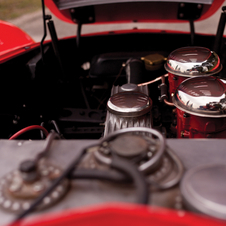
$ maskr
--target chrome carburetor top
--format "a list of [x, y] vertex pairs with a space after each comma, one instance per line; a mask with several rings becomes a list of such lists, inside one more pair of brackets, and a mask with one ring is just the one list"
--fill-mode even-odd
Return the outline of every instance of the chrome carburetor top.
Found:
[[110, 98], [107, 104], [108, 110], [113, 113], [124, 116], [124, 117], [128, 116], [130, 117], [143, 115], [150, 111], [152, 104], [152, 102], [150, 98], [146, 95], [140, 92], [134, 91], [130, 91], [126, 92], [121, 92], [116, 94], [111, 97]]
[[201, 47], [183, 47], [173, 51], [168, 57], [167, 61], [165, 65], [165, 69], [170, 73], [177, 75], [186, 77], [203, 76], [207, 76], [219, 73], [222, 69], [222, 65], [220, 64], [220, 60], [218, 56], [215, 52], [208, 49], [209, 48]]
[[212, 76], [207, 77], [197, 77], [188, 79], [181, 83], [177, 89], [173, 98], [173, 102], [177, 108], [193, 115], [205, 117], [210, 117], [215, 118], [226, 117], [226, 88], [223, 80], [217, 78]]

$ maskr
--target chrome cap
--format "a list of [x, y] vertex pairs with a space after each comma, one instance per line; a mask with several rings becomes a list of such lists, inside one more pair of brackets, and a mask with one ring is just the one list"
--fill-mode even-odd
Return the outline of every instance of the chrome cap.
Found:
[[184, 203], [186, 207], [190, 210], [196, 211], [213, 217], [221, 219], [226, 220], [226, 188], [225, 190], [226, 184], [226, 165], [220, 165], [214, 164], [216, 165], [203, 165], [196, 167], [192, 168], [186, 172], [180, 184], [180, 188]]
[[202, 47], [184, 47], [174, 50], [168, 57], [167, 61], [165, 65], [165, 69], [169, 72], [173, 74], [186, 77], [203, 76], [207, 76], [216, 74], [220, 72], [222, 68], [222, 65], [220, 64], [220, 60], [218, 56], [215, 52], [209, 50], [209, 49]]
[[142, 93], [133, 91], [130, 91], [126, 92], [122, 92], [115, 94], [111, 96], [107, 104], [107, 107], [110, 112], [119, 115], [126, 117], [131, 117], [140, 116], [145, 114], [151, 110], [152, 102], [150, 98], [146, 95]]
[[125, 84], [120, 87], [120, 91], [122, 92], [133, 91], [138, 91], [138, 86], [136, 84], [128, 83], [126, 84]]
[[226, 117], [226, 87], [223, 81], [219, 79], [212, 76], [207, 77], [200, 77], [190, 78], [181, 83], [178, 87], [172, 99], [176, 107], [190, 114], [205, 117], [213, 117], [217, 118], [222, 117]]

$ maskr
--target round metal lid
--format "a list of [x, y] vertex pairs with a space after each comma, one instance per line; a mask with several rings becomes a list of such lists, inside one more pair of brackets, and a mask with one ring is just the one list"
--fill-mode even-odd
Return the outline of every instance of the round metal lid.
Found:
[[121, 156], [126, 157], [133, 157], [139, 155], [143, 153], [148, 150], [148, 145], [147, 141], [140, 136], [136, 135], [124, 134], [126, 135], [119, 136], [114, 140], [110, 142], [110, 148], [116, 153]]
[[186, 172], [181, 182], [180, 187], [184, 203], [189, 209], [197, 211], [217, 218], [226, 220], [226, 165], [211, 165], [207, 166], [200, 166], [192, 169]]
[[142, 93], [138, 92], [129, 91], [127, 92], [122, 92], [115, 94], [111, 96], [107, 104], [107, 107], [109, 111], [117, 115], [120, 115], [126, 117], [131, 117], [140, 116], [145, 114], [151, 110], [152, 102], [150, 98], [146, 95]]
[[124, 92], [129, 91], [137, 91], [138, 90], [138, 86], [136, 84], [128, 83], [123, 85], [120, 87], [121, 92], [122, 91], [126, 91]]
[[207, 77], [198, 77], [190, 78], [184, 81], [178, 86], [172, 99], [175, 106], [185, 112], [195, 115], [203, 117], [214, 117], [212, 118], [226, 117], [226, 93], [225, 84], [219, 79], [212, 76]]
[[220, 64], [220, 60], [218, 56], [215, 52], [209, 50], [209, 49], [202, 47], [185, 47], [174, 50], [170, 55], [169, 55], [166, 63], [165, 64], [165, 69], [169, 72], [173, 74], [182, 76], [186, 77], [203, 76], [207, 76], [215, 74], [220, 72], [222, 68], [222, 65]]

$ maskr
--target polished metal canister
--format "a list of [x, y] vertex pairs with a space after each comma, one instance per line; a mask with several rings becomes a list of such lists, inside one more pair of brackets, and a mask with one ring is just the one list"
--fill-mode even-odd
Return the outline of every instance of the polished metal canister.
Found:
[[226, 136], [226, 85], [224, 81], [220, 79], [213, 76], [207, 77], [197, 77], [188, 79], [182, 82], [176, 90], [174, 95], [172, 99], [174, 104], [177, 108], [177, 137], [180, 138], [225, 138]]
[[221, 71], [222, 67], [219, 57], [215, 52], [208, 49], [209, 48], [194, 46], [196, 47], [192, 47], [184, 47], [177, 49], [170, 53], [165, 64], [165, 68], [169, 74], [168, 78], [169, 80], [169, 90], [171, 97], [175, 93], [176, 89], [181, 83], [183, 81], [189, 78], [198, 76], [202, 76], [207, 77], [205, 76], [215, 75]]

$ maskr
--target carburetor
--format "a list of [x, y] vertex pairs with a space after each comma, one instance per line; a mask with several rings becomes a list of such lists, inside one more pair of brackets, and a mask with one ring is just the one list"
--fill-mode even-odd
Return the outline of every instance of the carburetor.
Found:
[[199, 77], [188, 79], [180, 84], [175, 93], [173, 97], [173, 102], [177, 109], [177, 138], [225, 138], [226, 136], [226, 89], [225, 84], [222, 80], [212, 76], [207, 77]]
[[132, 127], [143, 127], [152, 128], [152, 114], [151, 116], [152, 101], [148, 95], [148, 86], [143, 86], [139, 87], [135, 84], [128, 83], [121, 86], [113, 86], [110, 99], [108, 100], [107, 107], [108, 110], [105, 125], [105, 129], [104, 136], [105, 136], [117, 130]]
[[207, 76], [214, 75], [220, 72], [223, 66], [220, 64], [220, 60], [217, 54], [207, 48], [201, 47], [182, 47], [171, 52], [165, 64], [165, 68], [168, 72], [169, 88], [169, 92], [171, 97], [175, 92], [177, 87], [186, 79], [198, 76], [206, 77]]

